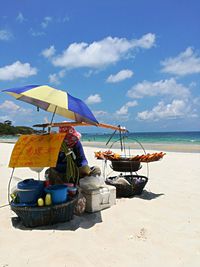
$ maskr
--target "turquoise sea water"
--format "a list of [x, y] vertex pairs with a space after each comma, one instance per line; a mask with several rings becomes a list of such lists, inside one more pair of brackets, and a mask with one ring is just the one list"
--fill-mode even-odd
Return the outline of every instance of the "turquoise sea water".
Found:
[[[132, 142], [136, 140], [143, 143], [154, 143], [165, 144], [169, 143], [174, 144], [193, 144], [200, 145], [200, 132], [144, 132], [140, 133], [133, 133], [123, 134], [125, 142]], [[106, 143], [109, 139], [111, 136], [111, 134], [99, 134], [83, 133], [82, 136], [82, 141], [89, 141], [102, 142]], [[120, 140], [120, 136], [119, 134], [115, 134], [110, 141], [110, 143], [116, 142]]]
[[[133, 142], [136, 140], [143, 143], [154, 143], [165, 144], [169, 143], [174, 144], [189, 144], [200, 145], [200, 132], [195, 131], [197, 132], [151, 132], [133, 133], [123, 134], [124, 140], [125, 142], [130, 143], [128, 142]], [[106, 143], [109, 139], [111, 137], [112, 133], [107, 134], [107, 133], [102, 134], [96, 133], [97, 134], [91, 133], [82, 133], [82, 141], [90, 141], [101, 142]], [[15, 141], [19, 138], [15, 136], [0, 136], [0, 141]], [[111, 139], [109, 143], [111, 144], [120, 140], [120, 136], [117, 132]]]
[[19, 137], [18, 136], [8, 135], [0, 135], [0, 142], [12, 142], [17, 141]]

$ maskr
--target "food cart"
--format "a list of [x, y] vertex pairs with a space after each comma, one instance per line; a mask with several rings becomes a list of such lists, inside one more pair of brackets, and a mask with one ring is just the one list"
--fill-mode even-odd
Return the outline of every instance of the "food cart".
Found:
[[[105, 151], [95, 151], [95, 157], [100, 160], [104, 161], [105, 166], [107, 166], [107, 162], [110, 162], [110, 166], [112, 170], [119, 173], [119, 175], [111, 177], [109, 174], [106, 178], [106, 184], [116, 186], [116, 197], [132, 197], [136, 195], [141, 195], [146, 184], [147, 184], [149, 177], [149, 163], [162, 159], [165, 153], [161, 152], [157, 153], [146, 153], [144, 146], [136, 139], [135, 140], [139, 145], [143, 151], [143, 154], [139, 155], [130, 155], [130, 149], [128, 155], [126, 152], [126, 148], [124, 132], [120, 132], [120, 140], [119, 138], [121, 149], [121, 153], [115, 153], [109, 149]], [[146, 164], [146, 176], [142, 175], [137, 172], [142, 168], [142, 164]], [[112, 138], [112, 134], [107, 143], [108, 144]]]
[[8, 186], [8, 199], [12, 211], [14, 211], [21, 220], [24, 226], [29, 227], [34, 227], [69, 221], [69, 220], [73, 219], [75, 205], [78, 197], [78, 193], [72, 196], [67, 193], [67, 185], [49, 186], [46, 180], [22, 179], [22, 181], [17, 184], [17, 189], [11, 195], [10, 190], [11, 181], [13, 177], [15, 168], [22, 167], [26, 168], [55, 167], [59, 151], [65, 135], [61, 133], [48, 133], [50, 134], [30, 135], [24, 135], [20, 136], [13, 149], [9, 164], [9, 167], [13, 168], [12, 171]]

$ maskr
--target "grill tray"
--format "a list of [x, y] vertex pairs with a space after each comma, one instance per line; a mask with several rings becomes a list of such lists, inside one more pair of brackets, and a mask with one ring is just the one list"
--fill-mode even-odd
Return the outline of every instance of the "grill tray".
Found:
[[125, 160], [112, 160], [111, 163], [112, 164], [111, 167], [114, 171], [123, 172], [133, 172], [137, 171], [142, 167], [139, 161]]

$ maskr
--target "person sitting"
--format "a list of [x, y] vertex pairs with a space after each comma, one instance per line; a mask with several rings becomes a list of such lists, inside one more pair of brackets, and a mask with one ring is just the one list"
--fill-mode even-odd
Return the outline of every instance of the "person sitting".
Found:
[[[51, 168], [47, 169], [44, 176], [48, 179], [50, 184], [59, 184], [72, 182], [74, 183], [78, 183], [78, 179], [87, 176], [101, 175], [101, 171], [99, 167], [95, 166], [90, 168], [84, 152], [83, 147], [80, 141], [81, 135], [80, 133], [76, 131], [74, 127], [70, 126], [63, 126], [59, 128], [59, 133], [64, 133], [66, 134], [57, 159], [56, 167]], [[70, 177], [71, 175], [77, 177]], [[70, 171], [72, 172], [70, 175]]]

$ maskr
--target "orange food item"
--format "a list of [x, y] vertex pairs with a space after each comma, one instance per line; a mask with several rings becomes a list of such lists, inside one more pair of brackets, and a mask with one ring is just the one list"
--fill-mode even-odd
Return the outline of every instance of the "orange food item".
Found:
[[[154, 153], [149, 153], [141, 155], [137, 155], [127, 158], [126, 159], [126, 160], [137, 161], [144, 162], [148, 162], [157, 161], [163, 158], [164, 155], [166, 155], [166, 153], [161, 152], [159, 152]], [[95, 156], [97, 159], [116, 160], [124, 160], [124, 156], [123, 158], [120, 154], [112, 152], [111, 150], [106, 150], [108, 151], [100, 152], [102, 151], [95, 152]]]

